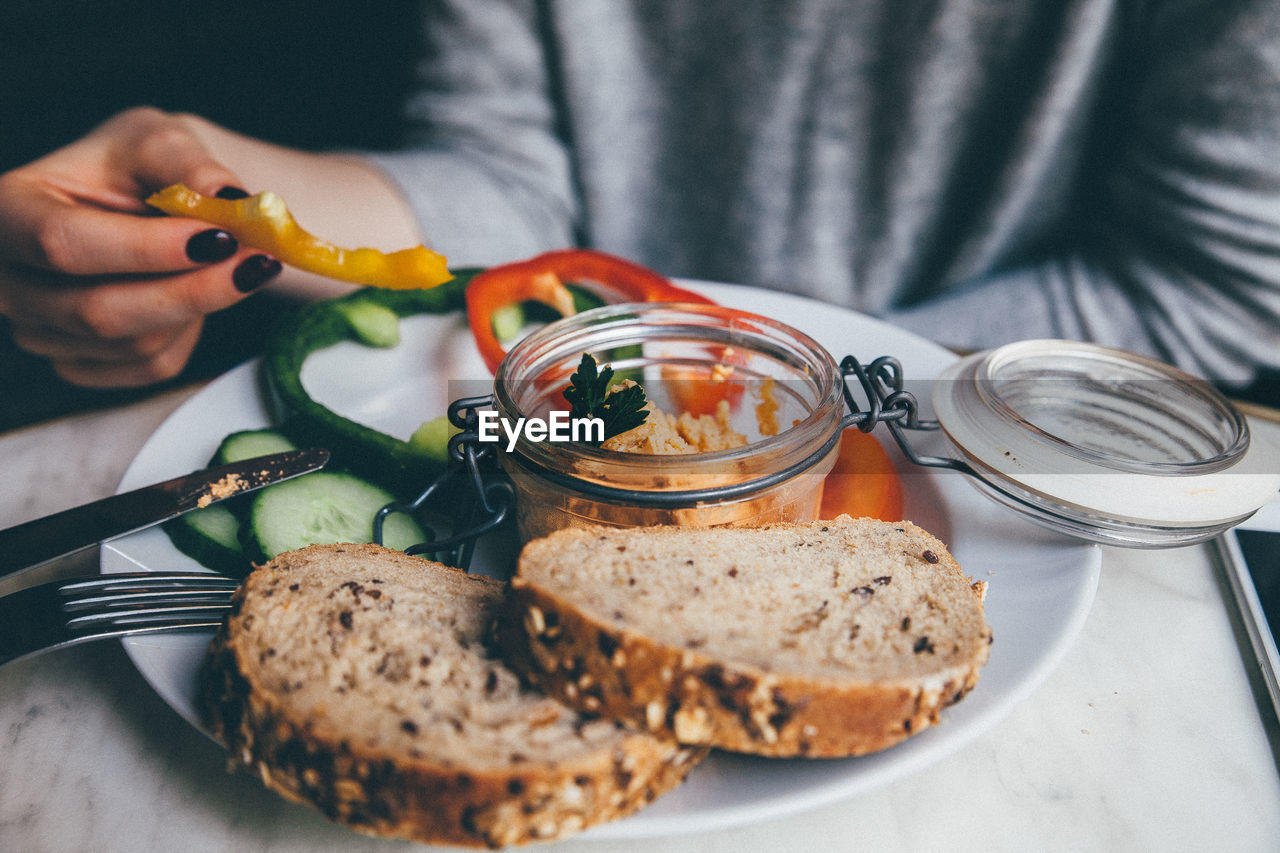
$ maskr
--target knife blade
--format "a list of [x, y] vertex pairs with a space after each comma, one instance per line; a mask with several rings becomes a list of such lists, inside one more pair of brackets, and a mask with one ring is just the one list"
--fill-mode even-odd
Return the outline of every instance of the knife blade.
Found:
[[102, 542], [170, 520], [190, 511], [319, 469], [329, 461], [329, 452], [319, 447], [281, 452], [194, 472], [30, 521], [0, 531], [0, 579]]

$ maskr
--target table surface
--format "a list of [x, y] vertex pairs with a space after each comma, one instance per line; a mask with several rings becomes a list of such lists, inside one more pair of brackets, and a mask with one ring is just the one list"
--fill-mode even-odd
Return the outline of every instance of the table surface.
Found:
[[[1275, 850], [1280, 836], [1280, 734], [1259, 680], [1246, 663], [1248, 648], [1222, 576], [1207, 546], [1150, 552], [1105, 548], [1099, 593], [1080, 637], [1048, 680], [990, 731], [935, 765], [846, 801], [760, 824], [663, 840], [607, 843], [578, 838], [560, 846], [585, 853], [603, 851], [950, 850]], [[227, 773], [225, 754], [181, 719], [148, 687], [116, 642], [64, 649], [0, 668], [0, 851], [382, 851], [423, 848], [358, 836], [268, 792], [249, 773]], [[121, 475], [150, 433], [196, 389], [186, 387], [130, 404], [0, 433], [0, 528], [114, 492]], [[0, 583], [0, 592], [57, 576], [96, 571], [97, 554], [90, 551]]]

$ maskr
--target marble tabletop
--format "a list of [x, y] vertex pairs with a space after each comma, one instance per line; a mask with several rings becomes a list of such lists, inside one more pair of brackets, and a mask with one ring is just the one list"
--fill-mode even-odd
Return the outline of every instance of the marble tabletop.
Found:
[[[1247, 642], [1231, 610], [1225, 581], [1206, 546], [1152, 552], [1105, 549], [1098, 596], [1080, 636], [1047, 681], [992, 729], [940, 762], [886, 785], [835, 804], [735, 829], [632, 842], [572, 840], [557, 846], [573, 851], [751, 851], [1100, 850], [1275, 850], [1280, 844], [1280, 733], [1260, 682], [1246, 664]], [[226, 772], [224, 753], [171, 710], [137, 673], [117, 642], [69, 648], [0, 668], [0, 851], [130, 851], [382, 851], [423, 848], [358, 836], [268, 792], [251, 775]], [[116, 408], [0, 433], [0, 528], [113, 492], [128, 463], [154, 428], [194, 390], [187, 388]], [[27, 573], [20, 584], [97, 569], [93, 551]], [[16, 587], [0, 580], [0, 593]]]

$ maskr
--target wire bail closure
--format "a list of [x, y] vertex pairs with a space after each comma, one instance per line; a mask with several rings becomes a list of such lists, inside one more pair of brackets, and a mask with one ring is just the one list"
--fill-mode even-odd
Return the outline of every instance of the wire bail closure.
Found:
[[[976, 473], [967, 463], [958, 459], [920, 454], [908, 442], [905, 431], [935, 431], [940, 428], [937, 420], [922, 419], [919, 414], [919, 402], [914, 394], [904, 389], [905, 378], [900, 361], [892, 356], [881, 356], [865, 366], [852, 355], [846, 355], [840, 363], [843, 396], [850, 413], [844, 417], [845, 427], [855, 427], [864, 433], [869, 433], [880, 423], [884, 424], [905, 456], [914, 464], [924, 467], [949, 469], [972, 475]], [[867, 401], [865, 410], [855, 398], [849, 381], [851, 377], [857, 379]]]
[[514, 487], [495, 469], [495, 445], [480, 444], [478, 432], [478, 410], [493, 403], [491, 394], [459, 399], [450, 404], [447, 414], [450, 423], [461, 431], [448, 440], [448, 466], [413, 500], [407, 503], [391, 503], [381, 508], [373, 521], [373, 540], [382, 545], [384, 520], [394, 512], [410, 514], [421, 509], [431, 497], [453, 481], [461, 480], [458, 509], [453, 518], [453, 528], [449, 536], [420, 543], [404, 549], [409, 555], [431, 554], [435, 559], [468, 571], [478, 538], [497, 528], [507, 518], [515, 504]]

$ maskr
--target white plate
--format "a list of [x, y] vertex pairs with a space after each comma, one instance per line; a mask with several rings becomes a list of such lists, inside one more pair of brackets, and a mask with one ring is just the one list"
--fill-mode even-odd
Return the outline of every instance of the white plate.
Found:
[[[685, 784], [631, 818], [592, 829], [583, 837], [625, 839], [680, 835], [767, 820], [842, 799], [916, 771], [952, 753], [994, 725], [1047, 676], [1074, 640], [1093, 602], [1100, 570], [1100, 550], [1031, 524], [985, 499], [958, 473], [915, 469], [899, 458], [906, 492], [906, 515], [947, 542], [967, 573], [990, 584], [986, 610], [996, 638], [978, 687], [960, 704], [944, 711], [940, 724], [884, 752], [860, 758], [832, 760], [771, 760], [716, 753], [693, 772]], [[381, 351], [344, 343], [309, 360], [304, 379], [313, 396], [345, 414], [402, 437], [443, 410], [452, 393], [446, 378], [468, 377], [485, 383], [486, 376], [460, 316], [430, 317], [405, 320], [401, 347]], [[157, 429], [135, 459], [119, 486], [122, 491], [201, 467], [227, 432], [269, 425], [253, 362], [227, 373], [191, 398]], [[930, 380], [954, 359], [947, 351], [912, 334], [852, 312], [790, 295], [726, 285], [696, 285], [720, 303], [780, 319], [812, 335], [838, 358], [850, 353], [865, 362], [887, 353], [901, 359], [908, 379]], [[125, 648], [144, 678], [183, 717], [201, 729], [195, 703], [197, 669], [210, 635], [168, 635], [125, 639]], [[102, 549], [102, 571], [189, 569], [197, 566], [173, 548], [164, 532], [154, 529], [113, 541]], [[474, 569], [501, 574], [505, 542], [480, 549]]]

